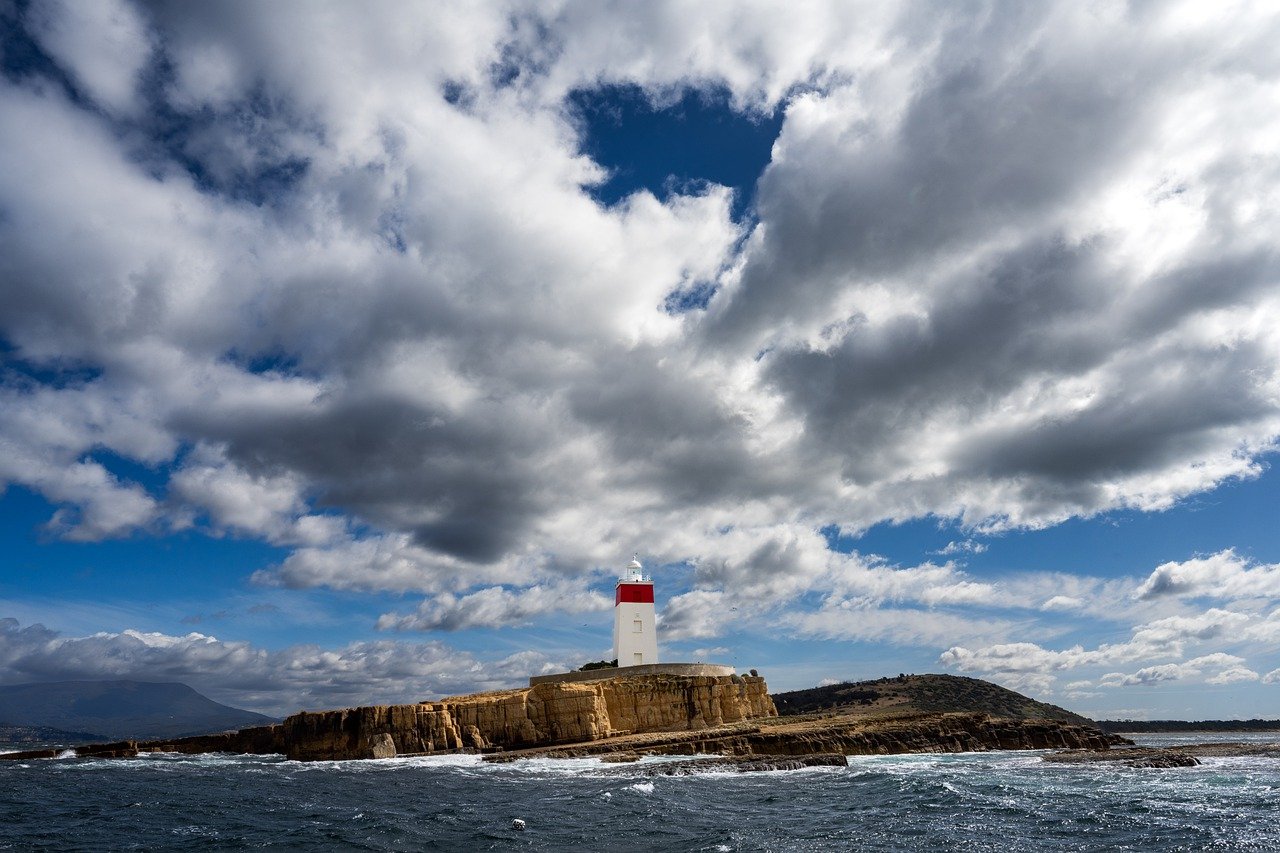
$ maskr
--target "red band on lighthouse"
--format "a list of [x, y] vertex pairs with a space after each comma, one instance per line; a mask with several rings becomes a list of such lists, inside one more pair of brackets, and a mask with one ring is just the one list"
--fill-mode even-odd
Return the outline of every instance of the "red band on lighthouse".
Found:
[[654, 588], [652, 584], [645, 583], [641, 584], [620, 583], [616, 586], [615, 595], [615, 606], [622, 603], [654, 603]]

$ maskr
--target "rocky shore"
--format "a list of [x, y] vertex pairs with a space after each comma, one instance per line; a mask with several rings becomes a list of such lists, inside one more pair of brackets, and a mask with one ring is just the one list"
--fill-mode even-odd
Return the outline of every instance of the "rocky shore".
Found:
[[[126, 757], [148, 752], [281, 754], [300, 761], [371, 759], [465, 751], [483, 753], [489, 761], [505, 761], [531, 757], [597, 757], [617, 762], [645, 755], [716, 755], [725, 757], [725, 766], [748, 770], [830, 763], [833, 756], [1041, 749], [1065, 749], [1101, 753], [1129, 741], [1091, 727], [1057, 719], [1003, 717], [979, 711], [918, 711], [897, 701], [890, 707], [846, 707], [779, 718], [763, 678], [752, 676], [686, 676], [657, 674], [607, 678], [586, 682], [541, 683], [527, 688], [468, 695], [408, 705], [374, 706], [295, 714], [279, 724], [213, 735], [141, 742], [132, 741], [76, 747], [73, 754], [86, 757]], [[62, 749], [3, 754], [6, 759], [53, 757], [66, 754]]]
[[1075, 750], [1059, 752], [1044, 756], [1043, 761], [1065, 764], [1076, 764], [1117, 763], [1136, 768], [1167, 768], [1196, 766], [1201, 764], [1200, 758], [1211, 757], [1264, 757], [1280, 759], [1280, 743], [1255, 743], [1221, 742], [1219, 743], [1187, 744], [1165, 748], [1143, 747], [1130, 747], [1105, 750]]
[[879, 755], [917, 753], [950, 753], [997, 750], [1048, 749], [1106, 750], [1115, 745], [1130, 744], [1126, 739], [1088, 727], [1041, 719], [1021, 720], [998, 718], [982, 713], [915, 713], [877, 717], [836, 712], [818, 717], [774, 718], [702, 731], [671, 734], [626, 735], [595, 741], [509, 751], [487, 755], [486, 761], [507, 761], [536, 757], [566, 758], [595, 756], [609, 761], [627, 755], [695, 755], [704, 754], [757, 757], [841, 755]]

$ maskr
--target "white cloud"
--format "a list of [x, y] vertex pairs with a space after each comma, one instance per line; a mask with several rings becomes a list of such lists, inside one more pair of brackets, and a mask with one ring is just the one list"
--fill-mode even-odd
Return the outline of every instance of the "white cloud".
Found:
[[1259, 564], [1237, 555], [1232, 548], [1204, 557], [1199, 557], [1181, 562], [1167, 562], [1156, 568], [1137, 591], [1138, 597], [1150, 599], [1167, 596], [1202, 597], [1230, 600], [1245, 598], [1275, 598], [1280, 595], [1280, 565]]
[[1034, 673], [1000, 673], [992, 676], [993, 681], [1011, 690], [1027, 694], [1033, 697], [1038, 696], [1045, 696], [1051, 692], [1054, 680], [1051, 676]]
[[722, 592], [709, 590], [697, 590], [671, 597], [659, 615], [658, 629], [664, 641], [677, 641], [721, 636], [729, 625], [739, 622], [740, 618], [736, 608]]
[[945, 546], [934, 553], [944, 556], [948, 556], [960, 554], [980, 554], [984, 553], [989, 549], [986, 544], [970, 539], [958, 541], [951, 541]]
[[967, 614], [962, 615], [919, 609], [859, 606], [843, 601], [824, 605], [820, 610], [789, 613], [781, 623], [801, 636], [831, 639], [889, 642], [900, 645], [938, 647], [958, 640], [964, 642], [987, 642], [1008, 635], [1016, 624], [1004, 619], [982, 618]]
[[433, 631], [438, 630], [452, 631], [474, 628], [497, 628], [527, 624], [534, 618], [551, 614], [570, 614], [607, 611], [611, 605], [605, 596], [582, 588], [563, 584], [517, 588], [489, 587], [460, 597], [444, 593], [422, 603], [415, 613], [407, 615], [388, 613], [380, 617], [376, 626], [381, 629]]
[[274, 544], [289, 544], [307, 547], [321, 547], [339, 542], [347, 533], [344, 518], [309, 514], [302, 480], [290, 472], [253, 474], [226, 460], [222, 454], [207, 448], [202, 448], [187, 458], [182, 466], [170, 478], [171, 497], [198, 511], [208, 513], [214, 530], [226, 530], [260, 537]]
[[[1002, 643], [975, 650], [955, 645], [941, 654], [940, 663], [967, 672], [977, 672], [997, 676], [1009, 674], [1036, 674], [1043, 675], [1086, 667], [1112, 666], [1126, 662], [1165, 657], [1181, 657], [1189, 644], [1236, 639], [1255, 617], [1230, 611], [1213, 609], [1197, 615], [1166, 617], [1136, 626], [1127, 641], [1100, 645], [1090, 650], [1078, 645], [1063, 650], [1051, 650], [1030, 642]], [[1220, 663], [1241, 663], [1242, 659], [1220, 653], [1214, 653], [1183, 664], [1171, 664], [1145, 668], [1132, 677], [1112, 672], [1103, 677], [1111, 683], [1137, 683], [1123, 678], [1157, 680], [1183, 677], [1189, 670]]]
[[1260, 677], [1258, 673], [1243, 666], [1234, 666], [1224, 669], [1216, 675], [1205, 679], [1208, 684], [1225, 684], [1258, 681]]
[[138, 106], [137, 91], [140, 75], [151, 59], [152, 39], [147, 23], [138, 8], [126, 0], [103, 0], [88, 4], [76, 4], [61, 0], [37, 0], [27, 10], [27, 19], [43, 48], [72, 73], [76, 83], [105, 108], [119, 112], [131, 112]]
[[1207, 669], [1218, 669], [1217, 673], [1204, 679], [1209, 684], [1225, 684], [1243, 681], [1258, 681], [1258, 674], [1242, 666], [1244, 658], [1224, 653], [1213, 653], [1182, 662], [1145, 667], [1129, 675], [1118, 672], [1107, 673], [1102, 678], [1101, 685], [1110, 687], [1121, 686], [1147, 686], [1169, 681], [1177, 681], [1202, 677]]

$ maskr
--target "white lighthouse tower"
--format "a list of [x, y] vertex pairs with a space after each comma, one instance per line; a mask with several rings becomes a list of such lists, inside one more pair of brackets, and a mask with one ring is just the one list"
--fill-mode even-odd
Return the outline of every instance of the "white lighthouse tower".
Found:
[[614, 653], [619, 667], [658, 663], [653, 580], [643, 575], [643, 567], [637, 558], [628, 564], [626, 574], [617, 581], [615, 592]]

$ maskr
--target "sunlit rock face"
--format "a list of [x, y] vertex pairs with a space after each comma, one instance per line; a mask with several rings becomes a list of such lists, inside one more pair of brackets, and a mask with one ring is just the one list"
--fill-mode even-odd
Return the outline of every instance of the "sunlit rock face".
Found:
[[415, 705], [375, 706], [320, 712], [305, 712], [289, 717], [283, 724], [287, 755], [294, 760], [332, 760], [387, 757], [462, 749], [519, 748], [592, 741], [623, 733], [692, 731], [750, 719], [777, 716], [764, 678], [749, 676], [679, 676], [659, 675], [611, 679], [582, 683], [553, 683], [512, 690], [461, 696]]

